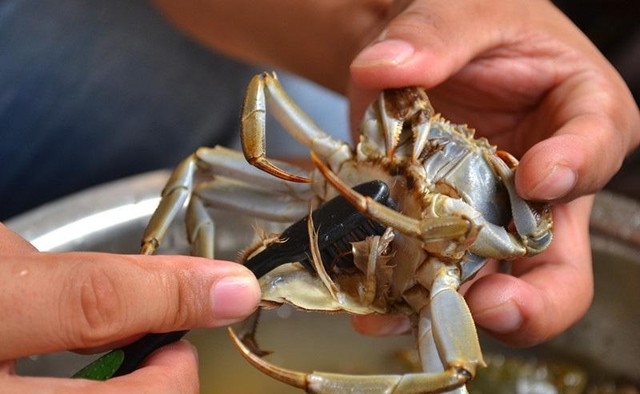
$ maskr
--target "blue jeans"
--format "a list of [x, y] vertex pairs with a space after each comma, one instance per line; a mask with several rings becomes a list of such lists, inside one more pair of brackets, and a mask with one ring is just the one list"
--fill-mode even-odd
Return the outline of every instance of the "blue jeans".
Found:
[[145, 0], [0, 0], [0, 221], [27, 209], [86, 187], [139, 172], [175, 165], [200, 145], [231, 144], [238, 136], [239, 113], [245, 86], [255, 69], [215, 54], [190, 40], [170, 26]]

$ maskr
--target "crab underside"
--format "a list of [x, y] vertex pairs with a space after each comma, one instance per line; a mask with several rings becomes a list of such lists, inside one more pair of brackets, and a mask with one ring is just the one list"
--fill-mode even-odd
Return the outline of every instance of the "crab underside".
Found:
[[[273, 221], [297, 223], [296, 231], [266, 240], [246, 255], [247, 264], [259, 278], [263, 292], [263, 303], [272, 306], [288, 302], [301, 309], [364, 314], [406, 313], [412, 320], [423, 372], [403, 375], [372, 375], [356, 376], [316, 372], [310, 374], [284, 370], [263, 360], [251, 340], [253, 332], [239, 337], [231, 330], [233, 341], [250, 363], [277, 379], [312, 392], [392, 392], [396, 393], [439, 392], [466, 393], [464, 386], [484, 364], [473, 319], [458, 289], [490, 259], [513, 259], [542, 252], [552, 240], [550, 207], [525, 201], [516, 194], [513, 180], [518, 160], [475, 137], [466, 126], [452, 124], [434, 112], [423, 88], [414, 87], [384, 91], [368, 110], [363, 123], [359, 142], [355, 149], [320, 130], [288, 96], [273, 74], [256, 75], [249, 85], [242, 113], [242, 154], [222, 147], [200, 148], [179, 165], [163, 190], [161, 203], [151, 219], [143, 240], [142, 253], [153, 254], [176, 213], [188, 202], [187, 219], [188, 237], [195, 255], [213, 258], [213, 224], [206, 207], [234, 210]], [[292, 137], [309, 148], [316, 168], [309, 171], [267, 158], [264, 147], [267, 106]], [[253, 259], [280, 251], [275, 263], [252, 263]], [[385, 197], [368, 191], [377, 181]]]

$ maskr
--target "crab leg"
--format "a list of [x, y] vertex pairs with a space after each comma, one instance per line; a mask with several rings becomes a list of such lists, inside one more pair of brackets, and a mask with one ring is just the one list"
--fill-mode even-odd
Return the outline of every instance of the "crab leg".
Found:
[[187, 209], [186, 222], [187, 233], [192, 255], [212, 259], [214, 258], [214, 239], [215, 226], [213, 221], [206, 209], [200, 197], [194, 196], [190, 201]]
[[[433, 333], [431, 312], [429, 307], [425, 307], [419, 317], [419, 323], [417, 333], [417, 341], [420, 359], [423, 371], [428, 371], [432, 373], [445, 371], [437, 347]], [[445, 393], [447, 394], [469, 394], [464, 385], [460, 387]]]
[[171, 223], [183, 207], [186, 201], [190, 198], [186, 212], [186, 224], [188, 239], [191, 246], [193, 255], [210, 258], [214, 258], [214, 223], [206, 209], [203, 201], [198, 195], [193, 193], [194, 185], [194, 177], [200, 162], [196, 154], [192, 154], [178, 166], [164, 187], [159, 205], [154, 212], [145, 230], [141, 250], [141, 254], [153, 254], [160, 244], [162, 239]]
[[498, 156], [489, 156], [489, 160], [497, 174], [501, 177], [503, 183], [507, 190], [510, 200], [513, 218], [516, 229], [518, 233], [521, 237], [528, 254], [535, 254], [539, 253], [547, 248], [552, 239], [552, 234], [551, 230], [552, 224], [551, 211], [547, 208], [540, 211], [536, 210], [528, 203], [518, 196], [515, 188], [514, 179], [514, 169], [517, 164], [517, 160], [508, 153], [503, 151], [498, 151]]
[[[204, 167], [206, 171], [218, 176], [224, 176], [233, 179], [237, 179], [245, 183], [270, 191], [287, 194], [306, 200], [310, 199], [313, 195], [310, 185], [290, 182], [274, 177], [270, 174], [258, 170], [247, 162], [244, 156], [240, 152], [220, 146], [211, 148], [203, 147], [198, 149], [196, 152], [199, 167]], [[292, 173], [304, 178], [310, 178], [311, 174], [307, 171], [285, 162], [273, 160], [274, 164], [288, 173]]]
[[317, 372], [309, 374], [290, 370], [276, 366], [267, 362], [253, 353], [238, 337], [233, 329], [229, 326], [228, 331], [234, 344], [246, 360], [262, 372], [282, 382], [298, 388], [303, 389], [310, 393], [363, 392], [408, 394], [415, 393], [442, 392], [442, 390], [450, 390], [461, 386], [469, 379], [469, 375], [464, 371], [453, 368], [441, 373], [416, 373], [401, 375], [366, 375], [362, 376]]
[[[195, 200], [199, 197], [193, 196], [194, 180], [197, 171], [205, 170], [217, 175], [222, 175], [234, 178], [247, 183], [285, 194], [291, 194], [303, 200], [310, 198], [311, 192], [309, 185], [295, 185], [264, 174], [247, 164], [240, 154], [231, 150], [221, 147], [209, 148], [204, 147], [199, 149], [180, 163], [169, 178], [161, 194], [162, 198], [157, 208], [154, 212], [145, 230], [142, 242], [141, 253], [146, 254], [153, 254], [161, 242], [167, 230], [190, 196]], [[186, 212], [197, 216], [187, 219], [197, 227], [196, 223], [209, 220], [202, 216], [203, 211], [196, 207]], [[280, 164], [291, 172], [302, 173], [297, 167]], [[243, 208], [237, 202], [234, 207]], [[198, 235], [194, 232], [193, 239], [197, 239]], [[271, 201], [278, 201], [275, 196]], [[288, 200], [280, 203], [287, 204]], [[225, 198], [221, 194], [220, 199]]]
[[310, 157], [325, 178], [343, 196], [360, 211], [365, 213], [373, 219], [388, 227], [392, 227], [404, 234], [426, 241], [442, 239], [453, 239], [462, 238], [466, 240], [472, 239], [476, 236], [479, 229], [470, 220], [457, 216], [453, 216], [430, 218], [419, 220], [407, 216], [360, 194], [353, 190], [340, 179], [312, 152]]
[[452, 369], [464, 371], [471, 380], [475, 375], [477, 366], [486, 366], [483, 360], [476, 329], [472, 316], [464, 299], [458, 291], [460, 280], [458, 269], [452, 265], [441, 264], [437, 271], [431, 290], [430, 314], [422, 316], [425, 312], [421, 312], [421, 322], [424, 318], [431, 318], [432, 325], [424, 328], [432, 330], [434, 341], [446, 371]]
[[309, 212], [309, 201], [292, 196], [286, 193], [276, 193], [244, 183], [218, 176], [214, 180], [199, 184], [194, 191], [195, 195], [202, 199], [204, 204], [219, 209], [227, 209], [246, 215], [279, 222], [294, 222]]
[[178, 165], [167, 182], [161, 194], [161, 200], [158, 206], [154, 212], [145, 230], [142, 241], [141, 253], [149, 255], [154, 253], [160, 244], [167, 230], [175, 217], [182, 208], [190, 195], [193, 185], [193, 181], [197, 160], [195, 154], [192, 154]]
[[323, 131], [299, 108], [287, 94], [277, 78], [275, 74], [263, 73], [254, 77], [249, 83], [242, 111], [241, 122], [241, 139], [243, 152], [248, 162], [264, 171], [282, 179], [295, 182], [311, 182], [309, 178], [297, 176], [281, 168], [266, 158], [265, 132], [266, 126], [266, 111], [267, 103], [271, 106], [270, 111], [289, 133], [293, 137], [300, 143], [308, 147], [325, 160], [331, 163], [333, 169], [342, 163], [352, 158], [351, 148], [345, 143], [330, 136]]

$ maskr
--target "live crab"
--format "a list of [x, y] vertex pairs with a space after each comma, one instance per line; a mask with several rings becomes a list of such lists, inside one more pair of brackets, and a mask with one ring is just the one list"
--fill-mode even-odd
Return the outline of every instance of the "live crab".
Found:
[[[306, 310], [342, 311], [354, 314], [404, 313], [411, 318], [422, 365], [423, 373], [400, 375], [370, 375], [356, 376], [317, 372], [309, 374], [285, 370], [268, 363], [230, 329], [234, 343], [249, 362], [271, 376], [311, 392], [356, 392], [363, 391], [409, 393], [420, 392], [467, 392], [464, 386], [484, 364], [473, 319], [458, 287], [473, 276], [490, 259], [512, 259], [542, 252], [552, 240], [550, 207], [522, 200], [515, 191], [514, 176], [518, 160], [489, 144], [486, 139], [474, 139], [472, 129], [451, 123], [434, 111], [424, 89], [419, 87], [385, 90], [369, 108], [362, 123], [360, 139], [355, 148], [326, 134], [290, 99], [274, 74], [264, 73], [253, 77], [248, 87], [241, 118], [242, 154], [222, 147], [200, 148], [179, 165], [162, 191], [162, 199], [144, 234], [142, 251], [148, 255], [154, 252], [175, 215], [188, 200], [186, 219], [189, 241], [195, 255], [213, 258], [213, 223], [205, 206], [235, 210], [269, 220], [292, 222], [308, 216], [309, 212], [338, 195], [385, 230], [352, 243], [350, 268], [345, 270], [322, 261], [316, 231], [322, 224], [308, 220], [308, 239], [312, 251], [309, 265], [294, 260], [260, 277], [263, 303], [271, 305], [289, 303]], [[265, 123], [268, 108], [293, 138], [310, 149], [315, 169], [309, 171], [265, 157]], [[391, 203], [385, 205], [352, 189], [374, 179], [387, 186]], [[265, 240], [252, 254], [258, 254], [271, 243], [288, 241], [277, 237]]]

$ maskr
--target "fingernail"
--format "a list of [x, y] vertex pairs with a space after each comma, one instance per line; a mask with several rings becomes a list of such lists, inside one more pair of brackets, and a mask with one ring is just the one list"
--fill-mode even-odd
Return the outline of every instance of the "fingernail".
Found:
[[211, 294], [213, 313], [217, 324], [223, 325], [244, 318], [255, 310], [260, 297], [255, 278], [246, 276], [237, 276], [235, 277], [226, 277], [216, 282], [211, 289]]
[[486, 329], [495, 333], [502, 334], [510, 333], [515, 331], [521, 327], [523, 320], [523, 318], [517, 305], [512, 301], [508, 301], [504, 303], [492, 308], [474, 314], [474, 319], [478, 324]]
[[397, 65], [402, 63], [408, 59], [415, 51], [412, 45], [404, 41], [391, 39], [378, 42], [366, 48], [358, 54], [351, 66], [360, 67], [369, 67], [380, 66]]
[[571, 169], [562, 165], [556, 165], [551, 171], [530, 193], [530, 198], [545, 200], [551, 200], [559, 198], [567, 194], [575, 185], [577, 181], [577, 174]]

